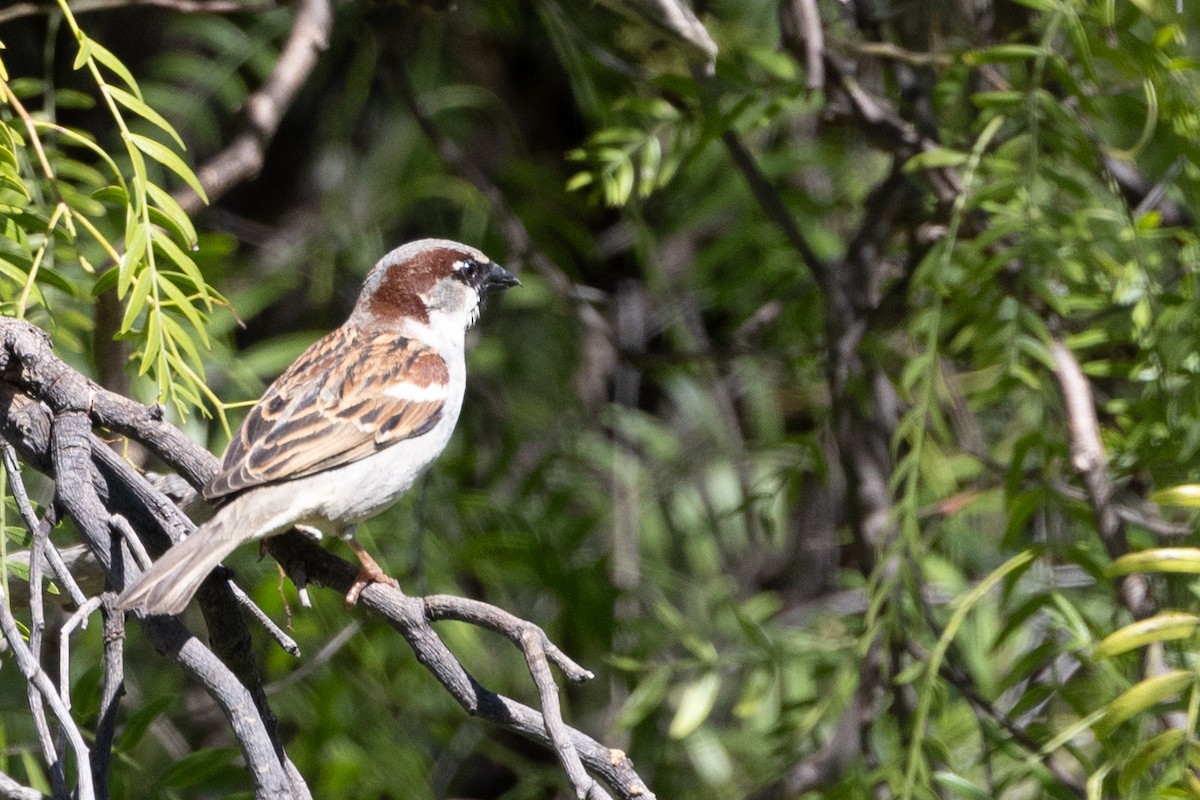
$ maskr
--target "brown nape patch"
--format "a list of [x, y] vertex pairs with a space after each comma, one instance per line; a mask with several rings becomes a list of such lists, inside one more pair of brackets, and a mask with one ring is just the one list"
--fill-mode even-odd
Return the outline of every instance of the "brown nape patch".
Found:
[[387, 268], [369, 301], [368, 309], [375, 315], [384, 319], [406, 316], [425, 322], [429, 321], [428, 311], [422, 298], [438, 281], [452, 274], [457, 261], [469, 257], [468, 253], [448, 248], [433, 248], [416, 254], [403, 262], [391, 265]]

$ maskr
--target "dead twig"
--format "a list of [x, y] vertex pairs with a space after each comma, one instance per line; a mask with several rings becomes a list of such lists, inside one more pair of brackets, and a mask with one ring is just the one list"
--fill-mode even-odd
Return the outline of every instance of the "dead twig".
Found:
[[[319, 53], [326, 47], [332, 27], [332, 4], [327, 0], [299, 0], [290, 35], [271, 74], [264, 85], [250, 95], [245, 105], [245, 125], [242, 131], [222, 150], [195, 171], [210, 203], [235, 186], [257, 175], [264, 162], [266, 149], [274, 137], [285, 113], [316, 66]], [[202, 206], [201, 197], [190, 191], [176, 193], [175, 198], [189, 215], [195, 214]]]

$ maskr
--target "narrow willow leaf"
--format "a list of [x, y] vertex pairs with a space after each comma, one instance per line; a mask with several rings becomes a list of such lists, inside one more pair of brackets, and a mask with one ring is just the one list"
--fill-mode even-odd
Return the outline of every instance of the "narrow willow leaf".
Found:
[[972, 63], [990, 63], [1023, 61], [1035, 59], [1044, 54], [1043, 49], [1035, 45], [1019, 44], [1001, 44], [968, 54], [966, 58]]
[[144, 308], [154, 280], [154, 271], [145, 268], [139, 275], [127, 300], [126, 311], [120, 327], [121, 333], [131, 330], [134, 323]]
[[122, 721], [121, 731], [118, 741], [118, 746], [124, 750], [130, 750], [140, 742], [151, 725], [164, 710], [174, 704], [175, 699], [172, 695], [168, 695], [147, 701], [144, 705], [128, 714]]
[[[162, 343], [160, 327], [161, 310], [152, 307], [147, 315], [145, 343], [145, 347], [139, 367], [138, 374], [143, 375], [147, 374], [155, 362], [162, 356]], [[158, 377], [161, 384], [166, 379], [165, 370], [158, 370]]]
[[683, 739], [697, 729], [708, 717], [715, 703], [721, 683], [720, 675], [714, 671], [710, 671], [688, 685], [684, 689], [675, 715], [668, 729], [669, 736], [674, 739]]
[[107, 67], [125, 82], [131, 91], [140, 99], [141, 93], [132, 74], [119, 58], [105, 47], [94, 40], [89, 39], [90, 55]]
[[717, 734], [712, 729], [700, 729], [687, 739], [684, 745], [693, 769], [704, 783], [714, 787], [728, 785], [734, 772], [733, 760]]
[[77, 70], [84, 66], [92, 56], [93, 42], [85, 36], [81, 36], [79, 40], [79, 50], [73, 63], [73, 69]]
[[[159, 274], [159, 287], [169, 300], [188, 320], [192, 325], [198, 336], [206, 347], [210, 346], [206, 331], [207, 320], [184, 293], [167, 276]], [[191, 336], [184, 333], [183, 338], [190, 340]]]
[[1154, 492], [1151, 496], [1151, 501], [1162, 505], [1184, 507], [1200, 507], [1200, 484], [1182, 484]]
[[163, 786], [181, 789], [201, 786], [221, 772], [226, 771], [241, 752], [235, 748], [219, 748], [202, 750], [191, 753], [176, 761], [164, 774], [160, 780]]
[[962, 776], [946, 771], [940, 771], [933, 774], [934, 781], [943, 786], [955, 795], [973, 800], [991, 800], [992, 795], [984, 791]]
[[134, 224], [126, 233], [126, 250], [122, 257], [119, 267], [118, 282], [118, 299], [123, 299], [134, 279], [136, 265], [141, 264], [145, 256], [148, 241], [146, 227]]
[[1107, 573], [1113, 576], [1144, 572], [1193, 573], [1200, 574], [1200, 548], [1155, 548], [1127, 554], [1119, 558], [1108, 566]]
[[6, 259], [0, 257], [0, 274], [11, 279], [19, 285], [23, 285], [27, 277], [27, 271], [21, 269]]
[[92, 287], [91, 293], [93, 297], [97, 297], [102, 293], [115, 287], [118, 279], [119, 267], [114, 266], [107, 270], [98, 277]]
[[[194, 340], [184, 329], [180, 323], [168, 314], [163, 314], [161, 322], [165, 336], [177, 346], [190, 361], [194, 370], [199, 374], [203, 374], [203, 362]], [[165, 287], [169, 282], [165, 281], [161, 284]]]
[[893, 684], [899, 686], [906, 685], [914, 681], [925, 674], [926, 668], [924, 662], [914, 661], [899, 672], [892, 680]]
[[970, 591], [957, 598], [954, 604], [954, 610], [946, 624], [941, 636], [927, 658], [927, 672], [923, 683], [913, 726], [920, 734], [909, 749], [905, 771], [905, 796], [911, 797], [920, 761], [920, 743], [930, 716], [936, 684], [942, 664], [951, 644], [969, 613], [988, 593], [1011, 573], [1026, 567], [1037, 556], [1033, 550], [1025, 550], [1014, 556], [991, 572]]
[[146, 188], [149, 197], [157, 208], [178, 230], [180, 237], [188, 248], [195, 248], [198, 243], [198, 236], [191, 220], [176, 200], [167, 192], [155, 184], [148, 184]]
[[948, 167], [956, 167], [966, 163], [970, 156], [966, 153], [945, 148], [932, 148], [915, 155], [903, 164], [903, 172], [910, 173], [925, 170]]
[[74, 296], [77, 291], [75, 283], [59, 272], [43, 263], [39, 269], [37, 278], [39, 282], [44, 283], [57, 289], [70, 296]]
[[671, 669], [662, 665], [640, 682], [626, 700], [617, 717], [617, 726], [628, 730], [637, 725], [660, 706], [670, 686]]
[[199, 409], [204, 416], [209, 416], [208, 412], [203, 400], [196, 390], [196, 383], [187, 373], [185, 364], [166, 352], [164, 359], [164, 365], [160, 372], [166, 379], [160, 379], [160, 395], [170, 397], [175, 404], [181, 416], [186, 417], [191, 409]]
[[190, 188], [207, 204], [208, 200], [205, 192], [197, 177], [192, 170], [174, 151], [157, 141], [136, 133], [130, 133], [129, 138], [139, 150], [174, 172], [187, 183]]
[[1026, 100], [1025, 92], [1015, 91], [987, 91], [985, 92], [977, 92], [971, 95], [972, 103], [981, 108], [1011, 108], [1018, 107], [1024, 104]]
[[1128, 797], [1135, 782], [1149, 770], [1162, 762], [1171, 752], [1179, 747], [1187, 738], [1187, 732], [1179, 729], [1171, 729], [1158, 734], [1141, 745], [1126, 762], [1118, 774], [1118, 796]]
[[1094, 726], [1098, 737], [1105, 738], [1110, 734], [1123, 722], [1177, 695], [1194, 681], [1194, 675], [1190, 671], [1176, 670], [1141, 681], [1123, 693], [1110, 703], [1104, 715]]
[[1105, 637], [1096, 647], [1095, 655], [1099, 657], [1108, 657], [1141, 647], [1151, 643], [1181, 639], [1190, 636], [1200, 624], [1200, 616], [1182, 612], [1173, 612], [1167, 611], [1126, 626]]
[[156, 230], [152, 236], [153, 242], [172, 263], [179, 267], [184, 277], [193, 284], [195, 291], [211, 310], [211, 300], [208, 294], [207, 285], [202, 274], [192, 258], [186, 253], [172, 240], [164, 232]]
[[1103, 782], [1111, 771], [1113, 767], [1111, 763], [1105, 763], [1089, 776], [1086, 785], [1086, 796], [1087, 800], [1100, 800], [1104, 797], [1103, 790]]
[[167, 133], [175, 142], [181, 150], [186, 150], [185, 143], [171, 123], [141, 99], [117, 87], [109, 85], [103, 88], [112, 97], [128, 109]]
[[98, 146], [87, 134], [53, 123], [35, 120], [35, 126], [39, 129], [50, 130], [70, 140], [75, 144], [85, 148], [97, 155], [108, 167], [123, 191], [125, 186], [123, 174], [116, 164], [104, 149]]
[[566, 191], [570, 192], [577, 191], [590, 185], [594, 182], [594, 176], [588, 172], [578, 172], [566, 182]]

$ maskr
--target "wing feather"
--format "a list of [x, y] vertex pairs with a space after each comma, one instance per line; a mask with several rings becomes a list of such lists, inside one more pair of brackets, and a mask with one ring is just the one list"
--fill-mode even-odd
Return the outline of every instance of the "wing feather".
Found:
[[445, 361], [431, 349], [413, 339], [392, 334], [367, 335], [352, 329], [340, 328], [313, 345], [275, 381], [245, 419], [226, 450], [219, 472], [203, 492], [210, 501], [225, 497], [254, 486], [302, 477], [360, 460], [395, 443], [427, 432], [438, 423], [445, 403], [449, 373]]

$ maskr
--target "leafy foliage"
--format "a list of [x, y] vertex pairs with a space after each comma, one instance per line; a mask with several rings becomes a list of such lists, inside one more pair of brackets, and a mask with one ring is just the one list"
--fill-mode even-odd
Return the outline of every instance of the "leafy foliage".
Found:
[[[364, 272], [387, 247], [420, 235], [457, 236], [509, 262], [514, 217], [558, 273], [522, 273], [523, 286], [487, 312], [470, 358], [471, 387], [457, 438], [426, 483], [361, 535], [409, 590], [469, 592], [533, 620], [601, 678], [567, 694], [569, 721], [630, 752], [660, 796], [737, 797], [822, 766], [821, 797], [1171, 797], [1196, 795], [1200, 551], [1190, 530], [1200, 426], [1196, 137], [1198, 8], [1047, 0], [986, 4], [991, 16], [941, 18], [927, 6], [868, 25], [819, 3], [832, 65], [855, 59], [857, 71], [807, 92], [804, 60], [775, 45], [785, 36], [776, 2], [710, 2], [701, 17], [720, 50], [711, 76], [644, 20], [546, 1], [483, 3], [445, 15], [343, 5], [322, 68], [289, 115], [261, 178], [202, 219], [239, 237], [200, 235], [166, 187], [197, 188], [183, 142], [205, 155], [226, 142], [235, 111], [271, 71], [293, 12], [174, 16], [164, 40], [105, 49], [103, 15], [89, 36], [59, 3], [82, 91], [6, 58], [0, 91], [0, 295], [5, 313], [31, 317], [82, 358], [93, 336], [118, 335], [132, 344], [129, 366], [181, 414], [253, 396], [322, 330], [339, 323]], [[335, 599], [290, 618], [307, 656], [303, 666], [264, 645], [264, 664], [297, 761], [317, 796], [542, 796], [563, 786], [552, 759], [471, 725], [386, 632], [351, 624]], [[214, 723], [177, 708], [178, 677], [158, 671], [133, 643], [130, 705], [123, 722], [115, 796], [245, 790]], [[1065, 341], [1091, 381], [1129, 553], [1111, 551], [1072, 460], [1071, 428], [1049, 347]], [[852, 287], [863, 325], [851, 350], [837, 350], [835, 281], [822, 280], [763, 201], [773, 196], [821, 263], [839, 265], [886, 214], [889, 227], [872, 250], [872, 286]], [[869, 498], [840, 429], [847, 407], [886, 442], [881, 541], [866, 539], [861, 514]], [[475, 630], [446, 627], [446, 637], [483, 684], [531, 700], [523, 663]], [[16, 677], [2, 669], [5, 770], [47, 788], [23, 722]], [[501, 200], [443, 162], [399, 88], [407, 84], [437, 130], [494, 180]], [[853, 110], [856, 89], [928, 141], [914, 150]], [[284, 614], [274, 574], [235, 554], [264, 608]], [[1148, 574], [1155, 609], [1136, 619], [1121, 595], [1126, 575]], [[81, 718], [95, 712], [95, 673], [77, 656], [71, 686]], [[108, 293], [122, 303], [117, 326], [101, 330], [91, 301]], [[874, 205], [879, 188], [894, 178], [908, 187], [903, 210]], [[176, 767], [168, 747], [179, 733], [196, 752]], [[74, 108], [93, 113], [87, 126], [60, 123]], [[236, 333], [224, 297], [248, 325]]]
[[[90, 326], [69, 303], [62, 311], [50, 299], [56, 291], [83, 303], [112, 290], [125, 307], [117, 328], [108, 334], [132, 340], [137, 374], [153, 378], [158, 400], [170, 400], [180, 414], [194, 408], [224, 412], [222, 403], [206, 386], [201, 348], [208, 346], [208, 317], [222, 297], [209, 286], [189, 251], [198, 247], [197, 232], [184, 210], [161, 184], [166, 174], [173, 174], [203, 198], [204, 191], [194, 173], [177, 153], [185, 144], [172, 124], [145, 102], [133, 74], [114, 53], [80, 29], [66, 2], [59, 9], [78, 46], [72, 68], [86, 71], [119, 136], [123, 152], [116, 158], [88, 133], [56, 122], [54, 113], [30, 114], [24, 104], [41, 96], [47, 112], [56, 109], [57, 91], [47, 82], [34, 79], [11, 81], [6, 68], [0, 65], [8, 117], [0, 121], [8, 221], [0, 270], [8, 280], [4, 300], [10, 313], [22, 319], [33, 305], [50, 317], [61, 336], [76, 343]], [[74, 90], [63, 92], [67, 103], [91, 107], [94, 97]], [[169, 144], [154, 136], [166, 134]]]

